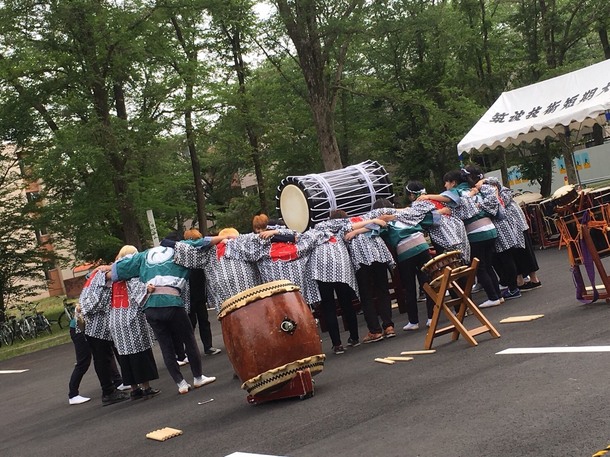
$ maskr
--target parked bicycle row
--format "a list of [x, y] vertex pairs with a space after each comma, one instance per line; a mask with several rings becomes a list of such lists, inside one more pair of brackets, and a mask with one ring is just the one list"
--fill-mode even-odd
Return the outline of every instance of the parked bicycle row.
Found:
[[52, 329], [51, 324], [45, 315], [43, 311], [37, 311], [38, 304], [31, 303], [19, 305], [7, 308], [12, 313], [8, 315], [6, 321], [0, 324], [0, 346], [5, 345], [11, 345], [16, 341], [31, 339], [43, 334], [52, 334]]

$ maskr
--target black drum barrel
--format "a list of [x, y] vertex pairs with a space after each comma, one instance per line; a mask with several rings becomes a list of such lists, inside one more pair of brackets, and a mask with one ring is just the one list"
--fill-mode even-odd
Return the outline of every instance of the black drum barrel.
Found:
[[289, 228], [302, 232], [322, 221], [329, 219], [331, 210], [344, 210], [350, 216], [359, 215], [371, 210], [376, 200], [382, 198], [392, 200], [394, 196], [392, 184], [384, 167], [377, 162], [368, 160], [364, 162], [338, 170], [301, 176], [289, 176], [281, 181], [276, 197], [277, 207], [283, 220]]

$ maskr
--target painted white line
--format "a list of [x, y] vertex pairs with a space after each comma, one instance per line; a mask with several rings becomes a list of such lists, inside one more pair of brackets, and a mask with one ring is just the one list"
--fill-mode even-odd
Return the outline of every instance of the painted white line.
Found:
[[25, 369], [21, 370], [0, 370], [0, 374], [13, 374], [22, 373], [30, 370], [28, 369]]
[[583, 346], [581, 347], [549, 347], [527, 348], [508, 348], [495, 354], [498, 355], [525, 354], [535, 354], [558, 353], [565, 353], [606, 352], [610, 352], [610, 346]]
[[235, 452], [231, 454], [224, 457], [283, 457], [281, 456], [270, 455], [264, 454], [258, 454], [239, 452]]

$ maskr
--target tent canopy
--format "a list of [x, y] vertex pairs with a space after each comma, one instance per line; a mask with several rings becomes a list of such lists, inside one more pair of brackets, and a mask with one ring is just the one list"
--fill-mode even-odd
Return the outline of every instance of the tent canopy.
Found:
[[582, 69], [528, 86], [503, 93], [485, 114], [458, 144], [458, 155], [474, 150], [493, 149], [501, 146], [505, 147], [557, 135], [565, 132], [566, 127], [581, 134], [590, 130], [595, 123], [602, 124], [606, 121], [605, 112], [610, 109], [610, 60], [606, 60]]

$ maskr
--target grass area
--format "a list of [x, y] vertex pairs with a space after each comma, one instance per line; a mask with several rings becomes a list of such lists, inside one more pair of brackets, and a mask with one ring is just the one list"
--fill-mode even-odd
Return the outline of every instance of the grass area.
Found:
[[[64, 309], [63, 304], [64, 296], [59, 297], [51, 297], [43, 299], [37, 302], [37, 311], [43, 311], [52, 326], [52, 335], [45, 333], [33, 339], [28, 339], [25, 341], [15, 341], [12, 346], [0, 346], [0, 360], [6, 360], [21, 355], [33, 352], [65, 343], [70, 341], [69, 328], [60, 329], [57, 323], [57, 319]], [[19, 310], [9, 309], [8, 314], [19, 316]]]

